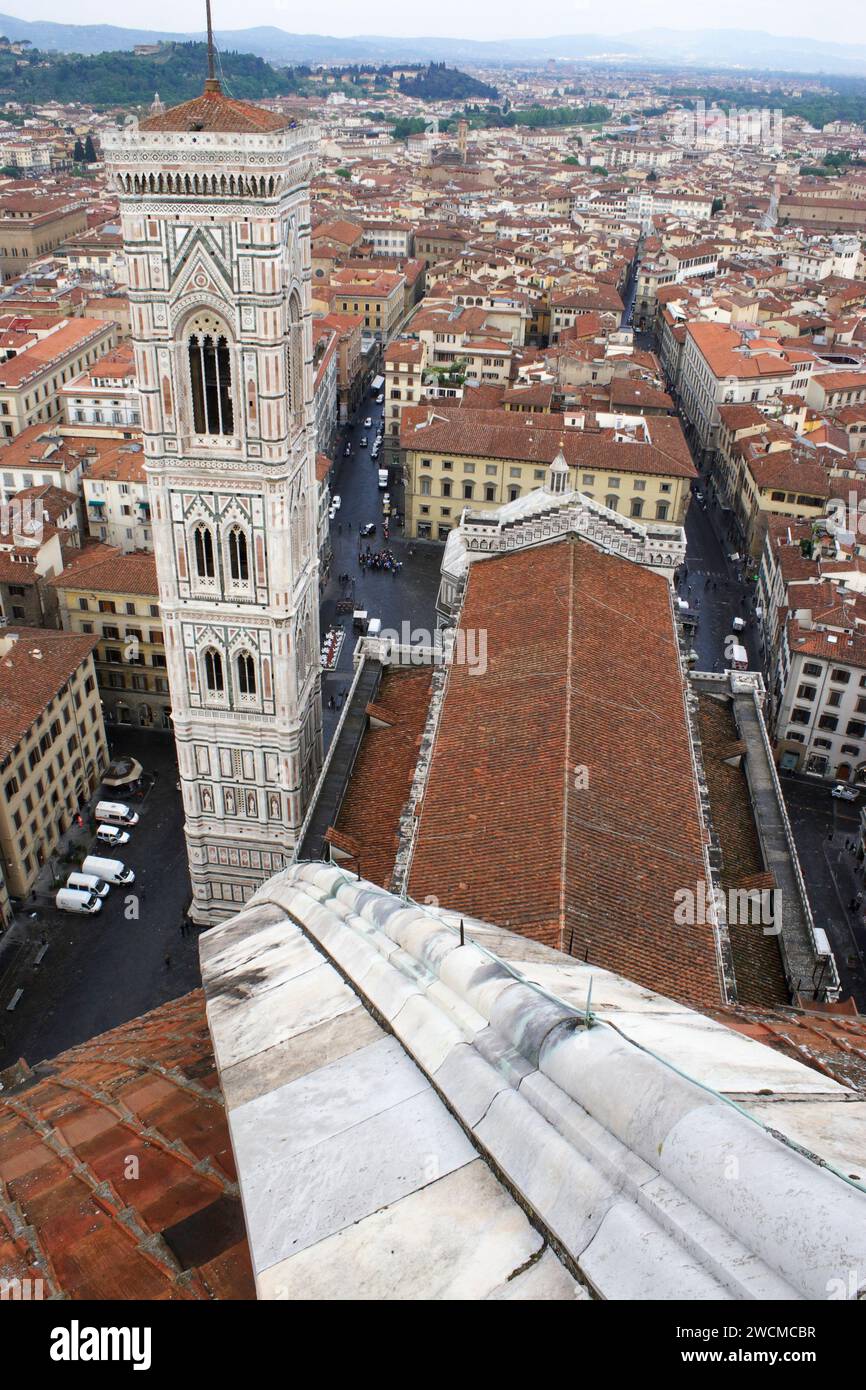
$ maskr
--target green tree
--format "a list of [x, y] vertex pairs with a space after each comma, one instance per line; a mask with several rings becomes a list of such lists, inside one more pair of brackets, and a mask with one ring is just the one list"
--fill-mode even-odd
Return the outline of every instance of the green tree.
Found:
[[84, 149], [84, 162], [89, 164], [97, 162], [97, 158], [92, 135], [88, 133], [85, 140]]
[[78, 164], [85, 162], [85, 150], [80, 138], [77, 138], [75, 142], [73, 154], [73, 161]]

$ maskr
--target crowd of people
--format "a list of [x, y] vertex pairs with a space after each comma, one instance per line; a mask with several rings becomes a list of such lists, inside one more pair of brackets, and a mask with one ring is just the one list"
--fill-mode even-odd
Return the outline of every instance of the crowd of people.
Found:
[[359, 565], [362, 570], [382, 570], [390, 572], [396, 576], [402, 568], [402, 562], [396, 560], [391, 550], [385, 550], [373, 553], [368, 545], [365, 551], [359, 552]]

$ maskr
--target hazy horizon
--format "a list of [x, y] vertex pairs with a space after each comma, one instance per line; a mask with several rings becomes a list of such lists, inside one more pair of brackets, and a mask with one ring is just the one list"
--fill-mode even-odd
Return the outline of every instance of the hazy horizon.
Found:
[[[434, 13], [425, 12], [414, 20], [396, 0], [384, 0], [367, 26], [359, 25], [358, 9], [339, 0], [317, 0], [316, 5], [300, 0], [246, 0], [242, 10], [221, 0], [213, 0], [214, 27], [222, 32], [269, 25], [293, 34], [348, 38], [386, 36], [396, 38], [449, 38], [471, 40], [514, 40], [589, 35], [627, 38], [629, 33], [658, 28], [684, 33], [712, 30], [744, 30], [784, 39], [866, 43], [866, 6], [845, 0], [833, 7], [833, 26], [805, 0], [792, 0], [784, 6], [774, 0], [730, 0], [721, 16], [694, 21], [694, 8], [683, 0], [670, 0], [664, 5], [647, 6], [638, 0], [626, 0], [616, 9], [619, 17], [616, 27], [600, 22], [590, 0], [540, 0], [529, 10], [515, 8], [507, 17], [495, 0], [480, 0], [469, 16], [460, 0], [441, 0]], [[71, 14], [53, 0], [28, 0], [28, 4], [0, 4], [0, 12], [27, 22], [49, 21], [61, 24], [110, 24], [121, 28], [197, 32], [205, 28], [205, 0], [151, 0], [126, 7], [120, 16], [111, 0], [78, 0]]]

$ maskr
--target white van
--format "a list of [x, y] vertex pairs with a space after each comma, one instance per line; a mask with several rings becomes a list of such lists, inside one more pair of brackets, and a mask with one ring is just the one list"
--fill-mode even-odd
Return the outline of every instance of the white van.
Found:
[[388, 486], [388, 470], [383, 468], [378, 470], [378, 485], [380, 489], [386, 489]]
[[96, 833], [96, 840], [101, 843], [114, 847], [118, 847], [129, 842], [130, 838], [129, 832], [110, 825], [98, 825]]
[[128, 805], [106, 801], [99, 801], [95, 809], [95, 817], [98, 822], [128, 827], [136, 825], [139, 820], [139, 815], [132, 810]]
[[82, 872], [86, 874], [93, 874], [111, 884], [130, 884], [134, 882], [135, 878], [133, 871], [126, 867], [120, 860], [105, 858], [99, 856], [89, 855], [85, 859], [82, 865]]
[[56, 907], [62, 911], [92, 915], [102, 910], [102, 900], [97, 894], [83, 890], [67, 887], [58, 890], [55, 901]]
[[101, 898], [107, 897], [110, 889], [109, 883], [95, 875], [78, 872], [73, 872], [69, 876], [65, 887], [94, 894]]

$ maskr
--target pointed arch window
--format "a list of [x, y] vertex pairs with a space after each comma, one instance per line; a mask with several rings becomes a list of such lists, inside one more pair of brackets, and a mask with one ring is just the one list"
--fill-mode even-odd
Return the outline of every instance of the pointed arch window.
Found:
[[195, 433], [206, 435], [234, 435], [231, 365], [231, 356], [228, 339], [219, 329], [219, 323], [209, 315], [201, 314], [194, 319], [188, 341], [188, 350], [193, 421]]
[[257, 693], [255, 662], [251, 654], [247, 652], [240, 652], [236, 659], [237, 687], [240, 695], [248, 698], [255, 697]]
[[222, 695], [224, 691], [224, 677], [222, 655], [211, 647], [204, 651], [204, 662], [205, 684], [207, 692], [212, 695]]
[[195, 564], [197, 576], [201, 579], [211, 580], [215, 578], [215, 570], [213, 537], [210, 528], [203, 523], [195, 527], [194, 536], [194, 550]]
[[290, 412], [296, 416], [302, 415], [304, 404], [303, 375], [303, 327], [300, 304], [297, 294], [293, 292], [289, 302], [289, 330], [286, 367], [287, 391]]
[[234, 526], [230, 529], [228, 538], [229, 568], [230, 576], [233, 581], [240, 583], [249, 583], [249, 557], [247, 535], [240, 526]]

